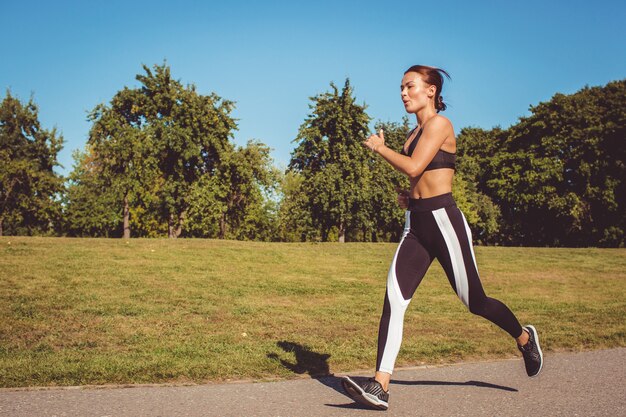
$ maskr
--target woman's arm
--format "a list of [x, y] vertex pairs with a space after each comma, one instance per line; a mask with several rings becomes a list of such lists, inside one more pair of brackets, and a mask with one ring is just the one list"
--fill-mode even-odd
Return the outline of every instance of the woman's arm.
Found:
[[397, 196], [397, 200], [400, 207], [404, 209], [408, 209], [409, 204], [410, 192], [409, 190], [401, 189], [403, 188], [396, 187]]
[[396, 152], [385, 145], [384, 140], [384, 134], [382, 131], [377, 135], [372, 135], [366, 140], [365, 145], [380, 155], [398, 171], [412, 178], [420, 176], [428, 165], [432, 160], [447, 138], [451, 127], [449, 120], [443, 117], [436, 116], [432, 119], [424, 126], [423, 131], [415, 149], [410, 157]]

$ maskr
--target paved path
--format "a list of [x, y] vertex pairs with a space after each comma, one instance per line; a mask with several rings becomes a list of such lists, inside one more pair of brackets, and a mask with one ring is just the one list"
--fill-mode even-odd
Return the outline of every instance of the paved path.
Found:
[[39, 390], [0, 390], [0, 416], [98, 416], [291, 416], [295, 417], [316, 416], [561, 416], [626, 416], [626, 348], [579, 353], [548, 354], [542, 373], [536, 378], [526, 378], [521, 359], [408, 369], [396, 371], [391, 389], [390, 408], [386, 413], [361, 408], [342, 393], [338, 379], [333, 377], [275, 382], [216, 384], [193, 386], [171, 386], [93, 389], [75, 388]]

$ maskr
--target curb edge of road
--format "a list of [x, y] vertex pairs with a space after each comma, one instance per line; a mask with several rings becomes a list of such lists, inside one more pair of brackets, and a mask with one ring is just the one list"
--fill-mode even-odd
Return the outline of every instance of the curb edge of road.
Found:
[[[255, 383], [284, 382], [315, 379], [319, 379], [329, 377], [340, 377], [348, 374], [353, 375], [371, 374], [371, 369], [366, 370], [357, 370], [346, 372], [339, 372], [332, 374], [314, 377], [307, 375], [295, 375], [289, 378], [271, 378], [232, 380], [214, 381], [206, 381], [198, 383], [188, 382], [155, 383], [141, 384], [113, 384], [91, 385], [67, 386], [41, 386], [0, 388], [0, 394], [6, 392], [33, 391], [54, 391], [77, 390], [101, 390], [131, 388], [152, 388], [175, 387], [192, 387], [210, 385], [225, 385]], [[521, 356], [506, 358], [490, 358], [482, 360], [473, 360], [456, 362], [432, 364], [424, 364], [395, 368], [394, 373], [406, 371], [411, 371], [476, 364], [511, 361], [517, 361], [521, 359]], [[568, 354], [573, 355], [585, 353], [626, 349], [626, 347], [608, 348], [571, 351], [566, 350], [560, 351], [550, 351], [548, 355], [555, 355]]]

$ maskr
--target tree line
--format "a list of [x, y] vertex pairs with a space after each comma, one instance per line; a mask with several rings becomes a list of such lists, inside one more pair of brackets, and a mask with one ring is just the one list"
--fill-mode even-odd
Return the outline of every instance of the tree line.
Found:
[[[235, 103], [213, 94], [200, 95], [194, 85], [185, 85], [173, 78], [169, 67], [165, 64], [146, 67], [136, 77], [139, 87], [120, 89], [108, 103], [97, 105], [88, 115], [91, 127], [85, 149], [75, 152], [73, 169], [66, 179], [54, 171], [64, 139], [57, 131], [41, 128], [33, 98], [24, 104], [8, 91], [0, 106], [0, 234], [111, 237], [190, 237], [273, 241], [393, 241], [399, 239], [404, 215], [396, 201], [396, 188], [408, 188], [408, 180], [362, 146], [372, 120], [365, 105], [358, 104], [348, 79], [341, 88], [332, 83], [329, 90], [310, 98], [310, 113], [300, 127], [288, 167], [283, 173], [273, 165], [268, 145], [252, 140], [242, 147], [232, 143], [237, 124], [231, 116]], [[507, 129], [464, 127], [457, 136], [458, 160], [453, 195], [466, 216], [478, 244], [541, 246], [625, 246], [625, 151], [626, 79], [598, 87], [586, 87], [572, 95], [556, 94], [550, 101], [530, 107], [531, 114]], [[411, 127], [407, 118], [400, 122], [375, 122], [376, 129], [384, 128], [387, 146], [400, 150]]]

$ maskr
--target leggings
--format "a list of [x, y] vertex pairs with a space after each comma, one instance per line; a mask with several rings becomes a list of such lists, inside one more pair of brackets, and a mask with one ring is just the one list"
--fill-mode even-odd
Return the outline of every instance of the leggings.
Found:
[[451, 192], [430, 198], [410, 199], [403, 236], [394, 256], [388, 275], [383, 311], [380, 323], [378, 339], [377, 371], [392, 373], [402, 338], [404, 314], [416, 290], [435, 257], [442, 266], [453, 289], [471, 313], [479, 315], [489, 320], [516, 338], [522, 334], [522, 328], [516, 317], [506, 305], [495, 299], [487, 297], [480, 282], [471, 240], [471, 232], [463, 214], [455, 204]]

